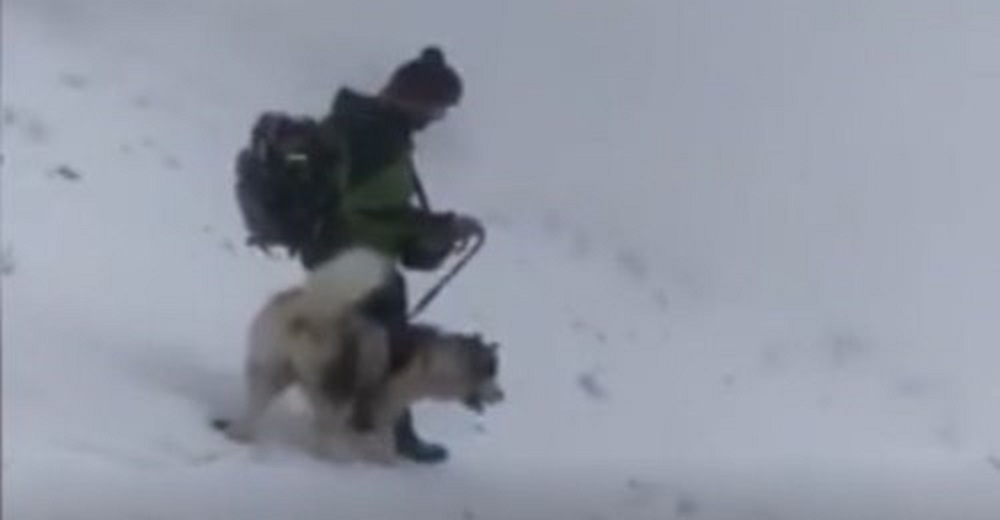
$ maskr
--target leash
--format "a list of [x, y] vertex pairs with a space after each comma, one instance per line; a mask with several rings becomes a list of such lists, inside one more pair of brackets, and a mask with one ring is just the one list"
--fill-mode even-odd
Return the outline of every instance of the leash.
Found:
[[445, 275], [440, 278], [436, 284], [426, 291], [422, 297], [410, 312], [408, 318], [412, 319], [425, 310], [428, 305], [434, 300], [441, 291], [458, 273], [479, 251], [485, 242], [486, 235], [485, 230], [482, 226], [478, 226], [474, 233], [471, 236], [472, 244], [468, 249], [465, 254]]

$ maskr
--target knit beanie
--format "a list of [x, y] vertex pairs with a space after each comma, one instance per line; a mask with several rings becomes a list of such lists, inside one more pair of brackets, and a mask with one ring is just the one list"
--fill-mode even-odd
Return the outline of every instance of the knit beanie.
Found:
[[395, 97], [412, 101], [440, 105], [456, 105], [462, 97], [462, 81], [458, 74], [446, 62], [444, 54], [440, 48], [435, 46], [430, 46], [423, 49], [418, 57], [403, 64], [395, 70], [385, 88], [385, 92]]

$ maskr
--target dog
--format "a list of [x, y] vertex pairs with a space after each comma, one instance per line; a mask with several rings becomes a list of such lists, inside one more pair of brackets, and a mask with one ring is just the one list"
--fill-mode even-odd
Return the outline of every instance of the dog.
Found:
[[480, 335], [448, 332], [427, 324], [410, 324], [403, 338], [411, 352], [404, 365], [390, 372], [390, 352], [386, 330], [359, 310], [364, 299], [388, 283], [394, 265], [389, 258], [367, 248], [351, 248], [309, 272], [304, 283], [273, 295], [255, 315], [249, 328], [244, 372], [246, 403], [243, 412], [233, 421], [217, 420], [214, 425], [235, 442], [251, 442], [256, 434], [256, 424], [273, 400], [293, 385], [302, 389], [313, 415], [311, 449], [317, 457], [343, 460], [357, 458], [381, 464], [397, 463], [393, 427], [400, 414], [410, 405], [422, 399], [461, 403], [478, 413], [503, 400], [505, 394], [497, 381], [498, 364], [497, 344], [485, 342]]

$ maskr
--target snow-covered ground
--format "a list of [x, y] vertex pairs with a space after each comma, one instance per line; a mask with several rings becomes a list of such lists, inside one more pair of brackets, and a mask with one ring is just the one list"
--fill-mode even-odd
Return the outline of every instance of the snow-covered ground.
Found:
[[[1000, 519], [1000, 352], [995, 324], [1000, 292], [1000, 185], [995, 138], [1000, 132], [999, 5], [973, 1], [787, 2], [426, 2], [6, 0], [2, 10], [3, 516], [14, 520], [293, 519], [872, 519]], [[311, 459], [301, 449], [305, 413], [293, 395], [272, 412], [260, 446], [233, 445], [208, 427], [209, 418], [238, 404], [243, 333], [250, 315], [269, 294], [300, 278], [298, 264], [248, 251], [232, 194], [232, 160], [257, 112], [269, 108], [319, 114], [339, 84], [375, 89], [391, 68], [429, 42], [441, 43], [467, 79], [468, 97], [450, 120], [421, 136], [418, 160], [435, 205], [480, 214], [491, 230], [486, 249], [428, 310], [426, 319], [484, 333], [502, 342], [501, 376], [509, 399], [482, 417], [435, 403], [417, 408], [418, 430], [452, 448], [447, 465], [390, 469], [332, 465]], [[417, 277], [415, 295], [432, 280]]]

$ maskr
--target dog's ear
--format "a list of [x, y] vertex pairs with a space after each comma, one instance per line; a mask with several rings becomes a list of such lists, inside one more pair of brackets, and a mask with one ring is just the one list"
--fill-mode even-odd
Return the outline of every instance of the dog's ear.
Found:
[[478, 333], [459, 333], [454, 336], [459, 340], [459, 341], [468, 347], [473, 349], [482, 347], [484, 344], [482, 334]]

